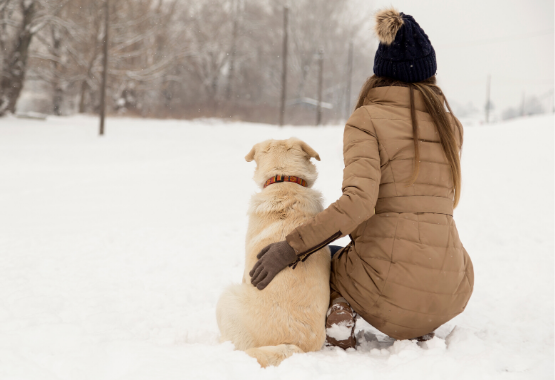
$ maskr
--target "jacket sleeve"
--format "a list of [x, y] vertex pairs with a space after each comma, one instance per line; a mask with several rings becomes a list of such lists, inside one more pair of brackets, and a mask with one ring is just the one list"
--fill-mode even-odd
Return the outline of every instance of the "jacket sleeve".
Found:
[[295, 266], [300, 261], [304, 261], [309, 255], [335, 240], [351, 233], [355, 228], [374, 214], [375, 205], [377, 200], [381, 175], [378, 142], [373, 124], [367, 109], [361, 106], [351, 116], [346, 124], [344, 132], [343, 150], [345, 167], [343, 173], [342, 195], [336, 202], [304, 224], [298, 227], [286, 236], [286, 240], [297, 254], [298, 258], [291, 266]]

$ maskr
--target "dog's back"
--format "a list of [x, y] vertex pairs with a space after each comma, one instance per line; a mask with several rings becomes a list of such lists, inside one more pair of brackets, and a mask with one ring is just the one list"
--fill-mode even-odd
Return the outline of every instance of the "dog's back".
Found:
[[249, 212], [249, 227], [247, 232], [245, 269], [242, 284], [229, 287], [220, 298], [217, 309], [217, 315], [222, 341], [231, 340], [237, 349], [243, 350], [257, 359], [262, 366], [276, 365], [293, 353], [319, 350], [323, 346], [325, 339], [325, 318], [329, 300], [330, 253], [327, 247], [311, 255], [305, 262], [299, 263], [295, 269], [287, 268], [280, 272], [266, 288], [261, 291], [251, 285], [248, 273], [257, 261], [256, 255], [268, 244], [284, 240], [286, 235], [322, 210], [321, 195], [318, 191], [291, 183], [281, 183], [269, 187], [252, 197]]

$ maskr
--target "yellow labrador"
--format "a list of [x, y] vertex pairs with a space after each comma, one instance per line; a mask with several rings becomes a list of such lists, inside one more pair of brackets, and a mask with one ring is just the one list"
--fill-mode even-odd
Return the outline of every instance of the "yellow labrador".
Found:
[[260, 291], [251, 284], [249, 272], [257, 261], [256, 255], [268, 244], [284, 240], [292, 230], [323, 210], [321, 193], [311, 188], [317, 177], [316, 167], [311, 163], [310, 158], [320, 159], [318, 154], [304, 142], [294, 137], [287, 140], [269, 140], [256, 144], [245, 158], [249, 162], [255, 159], [257, 166], [253, 178], [262, 191], [252, 196], [248, 213], [249, 223], [246, 241], [246, 258], [242, 284], [233, 285], [226, 289], [219, 299], [216, 312], [222, 341], [230, 341], [239, 349], [256, 358], [262, 367], [277, 365], [292, 354], [320, 350], [325, 340], [325, 321], [329, 300], [330, 251], [327, 247], [313, 254], [304, 262], [299, 262], [295, 269], [288, 267], [279, 273], [265, 289]]

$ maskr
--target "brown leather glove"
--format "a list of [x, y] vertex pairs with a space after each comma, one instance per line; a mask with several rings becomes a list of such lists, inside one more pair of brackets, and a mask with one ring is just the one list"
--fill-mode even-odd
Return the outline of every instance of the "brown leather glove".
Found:
[[276, 275], [290, 264], [297, 260], [297, 256], [293, 248], [285, 241], [282, 241], [270, 244], [260, 251], [257, 256], [258, 260], [252, 269], [249, 273], [251, 277], [251, 283], [260, 290], [264, 289], [273, 279]]

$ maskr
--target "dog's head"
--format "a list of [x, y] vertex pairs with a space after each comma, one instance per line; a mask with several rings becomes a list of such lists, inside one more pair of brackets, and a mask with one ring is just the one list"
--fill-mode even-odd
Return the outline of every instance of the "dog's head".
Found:
[[314, 158], [319, 161], [320, 159], [318, 153], [302, 140], [295, 138], [291, 138], [286, 140], [267, 140], [254, 145], [245, 158], [247, 162], [255, 161], [257, 165], [254, 176], [254, 180], [261, 188], [269, 178], [279, 175], [297, 176], [307, 181], [308, 187], [312, 187], [317, 177], [317, 171], [315, 166], [309, 159]]

